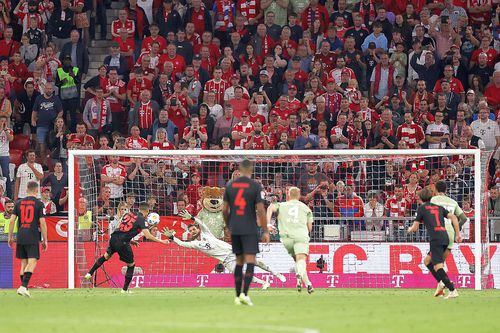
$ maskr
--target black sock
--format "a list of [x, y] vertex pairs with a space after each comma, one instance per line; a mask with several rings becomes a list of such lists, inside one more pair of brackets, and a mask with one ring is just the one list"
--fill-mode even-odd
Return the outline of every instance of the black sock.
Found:
[[105, 256], [101, 256], [101, 257], [97, 259], [90, 271], [88, 272], [91, 276], [101, 265], [102, 267], [103, 263], [107, 260], [103, 257]]
[[125, 276], [125, 282], [123, 288], [123, 290], [128, 290], [128, 288], [133, 276], [135, 268], [135, 265], [127, 267], [127, 268]]
[[430, 272], [437, 281], [438, 282], [442, 281], [441, 280], [437, 273], [434, 269], [434, 265], [431, 263], [430, 263], [426, 266]]
[[248, 295], [248, 291], [253, 278], [255, 264], [251, 263], [247, 263], [247, 266], [244, 279], [244, 294], [247, 295]]
[[453, 284], [450, 280], [443, 268], [441, 268], [437, 270], [437, 273], [440, 278], [440, 279], [450, 291], [453, 291], [455, 289]]
[[30, 279], [32, 275], [32, 272], [25, 272], [23, 276], [22, 286], [26, 287], [27, 289], [28, 287], [28, 286]]
[[234, 271], [235, 288], [237, 297], [240, 295], [242, 286], [243, 270], [243, 265], [236, 265]]
[[21, 274], [20, 277], [21, 284], [23, 281], [23, 276], [25, 275]]

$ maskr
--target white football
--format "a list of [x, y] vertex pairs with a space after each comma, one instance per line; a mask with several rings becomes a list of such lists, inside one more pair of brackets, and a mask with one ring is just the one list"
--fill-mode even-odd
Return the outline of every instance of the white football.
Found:
[[153, 212], [148, 215], [147, 220], [149, 227], [152, 227], [158, 225], [160, 221], [160, 217], [159, 214]]

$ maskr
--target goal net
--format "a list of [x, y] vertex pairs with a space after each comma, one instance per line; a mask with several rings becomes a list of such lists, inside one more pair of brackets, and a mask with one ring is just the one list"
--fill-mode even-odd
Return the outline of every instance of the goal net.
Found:
[[[68, 288], [93, 286], [121, 287], [124, 279], [125, 264], [114, 257], [98, 270], [90, 283], [82, 279], [95, 260], [104, 254], [111, 234], [126, 211], [137, 211], [139, 203], [148, 202], [151, 211], [160, 214], [160, 225], [151, 233], [164, 238], [159, 231], [166, 227], [176, 232], [176, 237], [189, 243], [188, 224], [176, 214], [185, 209], [202, 220], [216, 237], [228, 240], [221, 213], [224, 185], [238, 175], [238, 162], [247, 157], [255, 162], [254, 177], [261, 185], [266, 204], [286, 200], [286, 189], [292, 185], [300, 188], [303, 201], [311, 207], [314, 217], [308, 268], [314, 287], [337, 288], [422, 288], [435, 287], [435, 282], [423, 263], [428, 247], [428, 235], [422, 225], [417, 233], [408, 236], [405, 231], [413, 221], [418, 204], [417, 194], [424, 186], [431, 186], [441, 179], [448, 184], [448, 195], [459, 203], [470, 220], [463, 225], [461, 231], [463, 243], [455, 246], [446, 263], [448, 274], [459, 288], [498, 288], [500, 284], [499, 258], [489, 247], [486, 198], [488, 154], [473, 150], [311, 151], [113, 151], [70, 151], [69, 164], [70, 187], [69, 194], [68, 257]], [[139, 238], [140, 247], [134, 248], [136, 268], [131, 287], [230, 287], [233, 283], [232, 274], [216, 260], [200, 252], [171, 243], [166, 246]], [[287, 282], [282, 282], [266, 271], [257, 270], [255, 274], [275, 287], [295, 287], [294, 264], [279, 241], [279, 226], [273, 218], [271, 244], [261, 244], [258, 259], [274, 270], [286, 276]]]

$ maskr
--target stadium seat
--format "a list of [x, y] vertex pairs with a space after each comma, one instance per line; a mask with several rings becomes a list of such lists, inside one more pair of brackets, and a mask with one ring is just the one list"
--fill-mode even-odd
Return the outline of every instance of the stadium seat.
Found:
[[14, 140], [10, 142], [10, 149], [13, 150], [13, 149], [22, 151], [24, 152], [30, 149], [30, 136], [26, 135], [18, 134], [19, 135], [15, 135]]
[[14, 164], [15, 164], [16, 168], [20, 166], [19, 165], [23, 163], [23, 156], [24, 152], [23, 150], [15, 149], [10, 149], [10, 162]]

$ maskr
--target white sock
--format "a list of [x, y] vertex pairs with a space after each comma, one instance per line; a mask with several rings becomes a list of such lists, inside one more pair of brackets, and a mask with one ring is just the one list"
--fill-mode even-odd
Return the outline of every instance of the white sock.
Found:
[[263, 285], [267, 282], [254, 276], [252, 280], [253, 283], [257, 283]]
[[296, 268], [297, 272], [300, 276], [302, 280], [305, 284], [306, 286], [310, 286], [311, 284], [307, 274], [306, 264], [305, 260], [301, 260], [296, 262]]
[[270, 273], [275, 276], [277, 276], [278, 273], [274, 272], [271, 268], [264, 263], [260, 261], [257, 261], [256, 264], [257, 267], [261, 268], [261, 269]]

